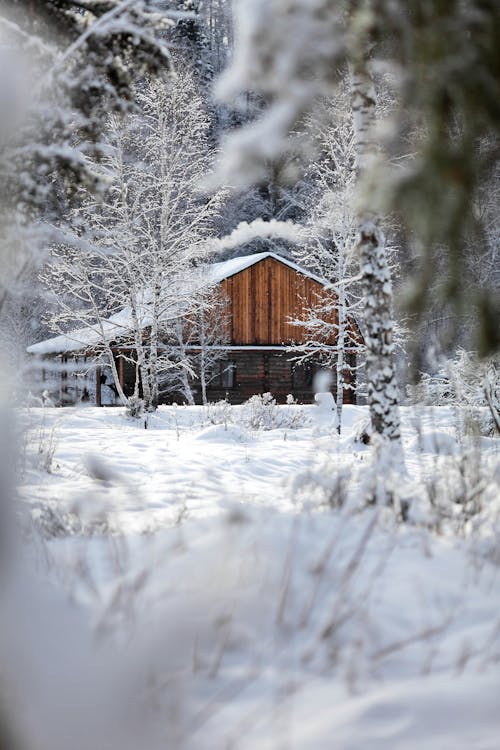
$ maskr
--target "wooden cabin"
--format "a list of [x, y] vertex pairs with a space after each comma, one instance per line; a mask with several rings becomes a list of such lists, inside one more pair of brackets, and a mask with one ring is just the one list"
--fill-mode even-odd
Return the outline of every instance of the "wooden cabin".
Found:
[[[326, 282], [290, 261], [268, 251], [212, 265], [212, 273], [228, 300], [228, 335], [227, 358], [220, 363], [220, 375], [209, 383], [207, 393], [209, 400], [226, 399], [232, 403], [241, 403], [254, 394], [271, 392], [278, 402], [284, 402], [289, 394], [302, 403], [312, 401], [314, 374], [322, 365], [318, 358], [301, 365], [296, 362], [297, 354], [289, 348], [307, 341], [306, 330], [294, 322], [303, 318], [305, 311], [317, 304], [320, 298], [331, 297], [332, 293], [325, 291]], [[358, 344], [347, 348], [346, 361], [352, 368], [346, 368], [344, 403], [355, 403], [355, 374], [356, 352], [362, 339], [355, 321], [350, 320], [351, 339]], [[330, 340], [323, 343], [335, 348], [336, 336], [333, 332]], [[335, 309], [329, 322], [335, 323], [337, 317]], [[333, 376], [332, 388], [334, 392], [335, 380]]]
[[[209, 279], [226, 299], [224, 343], [217, 346], [224, 351], [207, 385], [208, 401], [226, 399], [231, 403], [241, 403], [253, 395], [269, 392], [282, 404], [290, 393], [298, 402], [310, 402], [313, 397], [313, 383], [315, 372], [322, 367], [321, 359], [310, 359], [303, 364], [297, 364], [297, 353], [290, 348], [307, 342], [306, 329], [295, 322], [304, 318], [305, 311], [315, 306], [320, 298], [334, 299], [325, 281], [290, 261], [272, 253], [265, 252], [213, 264], [208, 267]], [[67, 361], [90, 356], [92, 337], [82, 330], [29, 347], [31, 353], [50, 353]], [[346, 362], [344, 403], [355, 403], [355, 363], [362, 339], [355, 320], [349, 320], [351, 344], [346, 350]], [[111, 379], [98, 368], [93, 386], [87, 383], [79, 388], [98, 404], [116, 402]], [[119, 376], [125, 391], [132, 392], [135, 367], [119, 354], [126, 351], [117, 346], [116, 351]], [[119, 314], [109, 319], [110, 329], [118, 340], [124, 317]], [[199, 380], [193, 378], [190, 383], [196, 402], [201, 403]], [[161, 399], [167, 403], [182, 400], [178, 393], [170, 392]], [[68, 374], [63, 384], [66, 390], [59, 401], [73, 401], [68, 392]], [[194, 354], [201, 348], [194, 339], [186, 348]], [[334, 331], [325, 345], [335, 348], [336, 336]], [[336, 323], [337, 312], [333, 304], [330, 323]], [[335, 373], [332, 373], [332, 391], [335, 397]]]

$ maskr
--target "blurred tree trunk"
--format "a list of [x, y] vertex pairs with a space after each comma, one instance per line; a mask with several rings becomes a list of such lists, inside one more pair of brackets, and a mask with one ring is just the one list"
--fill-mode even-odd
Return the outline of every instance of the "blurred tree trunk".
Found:
[[[401, 441], [398, 404], [398, 392], [394, 361], [393, 324], [393, 301], [391, 277], [385, 246], [385, 238], [380, 226], [380, 218], [377, 212], [370, 207], [370, 199], [364, 194], [357, 215], [357, 229], [356, 248], [359, 259], [361, 275], [361, 286], [364, 299], [367, 392], [371, 421], [374, 432], [391, 441]], [[373, 138], [373, 128], [376, 104], [375, 90], [368, 66], [368, 55], [362, 52], [351, 66], [351, 92], [356, 154], [357, 179], [361, 182], [377, 157], [377, 148]]]

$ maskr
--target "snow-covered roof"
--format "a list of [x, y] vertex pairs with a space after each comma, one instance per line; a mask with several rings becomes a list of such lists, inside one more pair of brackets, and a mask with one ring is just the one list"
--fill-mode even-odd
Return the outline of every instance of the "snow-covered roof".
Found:
[[[131, 313], [130, 308], [126, 307], [103, 322], [101, 327], [97, 325], [91, 325], [30, 345], [27, 349], [28, 353], [40, 355], [54, 354], [75, 352], [90, 349], [102, 343], [104, 334], [104, 341], [113, 341], [129, 333], [132, 329]], [[272, 252], [262, 252], [208, 265], [207, 270], [209, 281], [216, 284], [248, 268], [266, 258], [272, 258], [291, 268], [297, 272], [326, 286], [327, 281], [316, 276], [307, 270], [284, 258]], [[145, 299], [141, 319], [141, 326], [145, 328], [151, 324], [147, 301]]]
[[230, 260], [211, 264], [209, 267], [210, 278], [214, 283], [219, 282], [236, 274], [267, 258], [272, 258], [291, 268], [297, 272], [323, 285], [327, 285], [327, 281], [315, 275], [306, 269], [281, 256], [271, 252], [260, 253], [234, 258]]
[[102, 322], [102, 329], [97, 325], [90, 325], [84, 328], [74, 330], [26, 347], [29, 353], [41, 355], [78, 351], [96, 346], [103, 340], [102, 331], [106, 340], [111, 341], [129, 332], [130, 328], [130, 311], [126, 308]]

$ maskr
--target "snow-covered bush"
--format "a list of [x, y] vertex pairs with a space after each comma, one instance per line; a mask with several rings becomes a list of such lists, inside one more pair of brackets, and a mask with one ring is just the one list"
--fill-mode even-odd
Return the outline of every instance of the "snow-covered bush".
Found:
[[[495, 455], [484, 453], [477, 447], [460, 448], [457, 443], [452, 451], [452, 443], [444, 450], [440, 450], [440, 441], [436, 440], [432, 464], [424, 473], [424, 480], [413, 497], [411, 506], [410, 521], [426, 526], [440, 533], [469, 536], [474, 535], [480, 536], [483, 528], [489, 537], [500, 519], [500, 504], [498, 498], [498, 487], [500, 466]], [[437, 438], [443, 438], [443, 433], [437, 433]]]
[[53, 473], [55, 467], [54, 460], [55, 454], [57, 447], [57, 432], [55, 424], [50, 425], [46, 418], [45, 405], [41, 399], [36, 399], [35, 403], [43, 406], [40, 410], [41, 416], [33, 419], [28, 411], [28, 422], [21, 432], [23, 448], [20, 456], [19, 467], [20, 474], [24, 475], [27, 469], [40, 470], [48, 474]]
[[287, 406], [279, 406], [271, 393], [268, 392], [261, 395], [255, 395], [242, 405], [239, 416], [241, 422], [246, 428], [257, 430], [270, 430], [280, 428], [297, 429], [307, 425], [309, 421], [301, 411], [297, 411], [293, 402], [293, 397], [287, 396]]
[[442, 361], [434, 373], [423, 373], [420, 381], [412, 395], [416, 401], [438, 406], [448, 405], [462, 407], [466, 410], [467, 422], [477, 424], [481, 435], [491, 435], [500, 433], [500, 361], [497, 356], [480, 360], [475, 353], [459, 349], [454, 357]]
[[134, 395], [128, 398], [126, 412], [129, 417], [138, 419], [142, 417], [144, 413], [145, 407], [144, 400], [138, 396]]
[[57, 504], [40, 502], [31, 511], [29, 522], [22, 525], [25, 536], [29, 537], [34, 533], [40, 534], [43, 539], [63, 538], [82, 533], [83, 527], [80, 519], [77, 514], [64, 511], [57, 507]]
[[48, 431], [42, 428], [39, 435], [38, 450], [39, 466], [45, 470], [49, 475], [53, 470], [54, 457], [57, 445], [55, 434], [55, 427]]
[[252, 429], [270, 430], [281, 425], [278, 406], [271, 393], [268, 392], [261, 395], [254, 395], [242, 406], [241, 413], [241, 420], [244, 425]]
[[204, 421], [214, 425], [222, 424], [226, 425], [232, 421], [231, 414], [231, 405], [225, 400], [221, 400], [217, 402], [208, 402], [204, 407]]
[[279, 405], [271, 393], [265, 393], [261, 395], [255, 395], [240, 406], [232, 406], [225, 400], [208, 403], [203, 407], [203, 423], [218, 425], [239, 424], [244, 428], [256, 430], [291, 429], [298, 429], [309, 425], [311, 421], [304, 411], [295, 401], [292, 395], [287, 396], [286, 405]]

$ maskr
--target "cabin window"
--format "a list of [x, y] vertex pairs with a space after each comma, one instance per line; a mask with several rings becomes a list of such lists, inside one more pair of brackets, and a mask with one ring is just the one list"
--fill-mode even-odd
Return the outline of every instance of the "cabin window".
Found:
[[309, 362], [305, 362], [303, 363], [297, 364], [292, 367], [292, 387], [295, 389], [303, 389], [312, 387], [315, 373], [317, 369], [315, 365]]
[[220, 363], [220, 381], [221, 387], [227, 389], [231, 389], [235, 387], [236, 379], [236, 364], [231, 361], [225, 361]]

